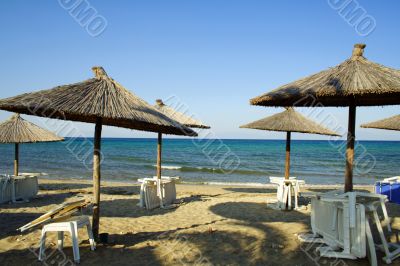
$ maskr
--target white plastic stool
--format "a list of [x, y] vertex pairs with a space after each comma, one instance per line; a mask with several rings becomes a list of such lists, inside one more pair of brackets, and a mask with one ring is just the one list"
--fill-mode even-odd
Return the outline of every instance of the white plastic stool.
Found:
[[40, 242], [39, 261], [43, 261], [44, 257], [45, 246], [46, 238], [46, 232], [58, 232], [58, 249], [62, 251], [63, 245], [64, 232], [68, 232], [71, 234], [73, 253], [75, 263], [80, 263], [79, 245], [78, 238], [78, 229], [81, 228], [86, 227], [89, 238], [90, 245], [92, 251], [95, 250], [95, 244], [93, 236], [89, 216], [78, 216], [76, 217], [72, 217], [64, 221], [48, 224], [43, 226], [41, 238]]

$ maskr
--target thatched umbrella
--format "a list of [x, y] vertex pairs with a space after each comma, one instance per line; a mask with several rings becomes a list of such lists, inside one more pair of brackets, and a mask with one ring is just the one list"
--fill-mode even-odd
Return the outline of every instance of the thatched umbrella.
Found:
[[287, 132], [286, 145], [285, 177], [286, 180], [288, 180], [290, 175], [290, 156], [291, 136], [291, 132], [314, 134], [326, 135], [335, 136], [340, 136], [338, 134], [307, 118], [292, 108], [288, 108], [283, 112], [279, 113], [256, 121], [245, 125], [240, 126], [240, 128], [246, 128], [263, 130], [274, 131]]
[[382, 129], [391, 130], [400, 131], [400, 115], [396, 115], [391, 117], [373, 122], [368, 123], [364, 124], [361, 125], [362, 128], [369, 128]]
[[81, 82], [69, 85], [59, 86], [53, 89], [24, 94], [6, 99], [0, 101], [0, 109], [33, 115], [59, 119], [95, 123], [94, 146], [93, 173], [94, 192], [93, 209], [93, 231], [95, 236], [98, 237], [99, 226], [100, 182], [100, 150], [102, 126], [107, 125], [156, 132], [161, 132], [166, 134], [187, 135], [196, 136], [197, 134], [190, 129], [181, 125], [162, 114], [150, 105], [126, 89], [108, 76], [102, 67], [92, 67], [96, 77]]
[[[154, 107], [159, 111], [168, 117], [172, 119], [185, 126], [192, 128], [196, 128], [209, 129], [210, 127], [206, 125], [205, 125], [200, 121], [195, 119], [164, 104], [164, 103], [161, 99], [157, 99], [155, 104]], [[157, 179], [161, 179], [161, 166], [162, 154], [161, 156], [162, 150], [162, 134], [160, 131], [158, 134], [157, 157]]]
[[21, 118], [19, 114], [15, 114], [7, 120], [0, 124], [0, 143], [10, 143], [15, 144], [14, 174], [17, 177], [19, 173], [19, 144], [24, 143], [50, 142], [63, 141], [64, 139], [47, 130], [41, 128], [36, 125]]
[[365, 44], [356, 44], [351, 57], [339, 65], [329, 69], [288, 84], [280, 87], [270, 92], [250, 100], [250, 104], [265, 106], [302, 106], [306, 107], [339, 106], [349, 106], [349, 119], [347, 141], [345, 182], [345, 191], [352, 191], [353, 187], [353, 171], [355, 128], [356, 110], [356, 106], [367, 106], [400, 104], [400, 71], [367, 60], [363, 55]]

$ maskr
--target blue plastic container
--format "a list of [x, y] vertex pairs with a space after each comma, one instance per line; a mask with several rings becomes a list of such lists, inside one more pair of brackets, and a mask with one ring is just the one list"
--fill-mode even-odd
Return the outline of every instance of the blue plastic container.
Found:
[[393, 183], [391, 186], [391, 200], [392, 202], [400, 204], [400, 183]]
[[400, 204], [400, 183], [379, 182], [378, 182], [377, 182], [375, 186], [375, 192], [378, 194], [386, 195], [387, 196], [389, 201], [395, 203]]

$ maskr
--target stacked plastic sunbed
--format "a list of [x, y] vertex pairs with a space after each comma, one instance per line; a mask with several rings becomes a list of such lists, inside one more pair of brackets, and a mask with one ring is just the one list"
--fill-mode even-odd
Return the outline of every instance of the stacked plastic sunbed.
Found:
[[25, 174], [27, 175], [13, 176], [4, 175], [0, 176], [0, 203], [12, 202], [14, 203], [18, 201], [24, 201], [28, 200], [37, 195], [38, 191], [38, 179], [36, 175]]

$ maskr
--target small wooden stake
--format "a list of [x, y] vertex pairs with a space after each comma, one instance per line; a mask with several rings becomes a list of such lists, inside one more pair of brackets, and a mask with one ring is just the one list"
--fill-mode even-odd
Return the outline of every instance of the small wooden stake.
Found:
[[99, 231], [100, 207], [100, 191], [101, 173], [100, 169], [101, 155], [100, 153], [101, 149], [101, 144], [102, 122], [102, 118], [97, 118], [95, 129], [94, 142], [94, 147], [93, 170], [93, 219], [92, 223], [93, 223], [92, 227], [94, 238], [98, 241]]
[[157, 153], [157, 178], [160, 179], [161, 179], [161, 173], [162, 167], [161, 163], [162, 157], [162, 133], [158, 133]]
[[353, 104], [349, 106], [348, 132], [347, 137], [346, 162], [345, 183], [345, 192], [349, 192], [353, 190], [353, 172], [354, 150], [355, 134], [356, 112], [356, 106], [357, 105]]
[[18, 176], [19, 172], [19, 144], [17, 143], [15, 143], [15, 151], [14, 168], [14, 176]]
[[286, 147], [286, 153], [285, 170], [285, 179], [288, 180], [289, 180], [290, 172], [290, 161], [291, 137], [291, 132], [287, 132]]

